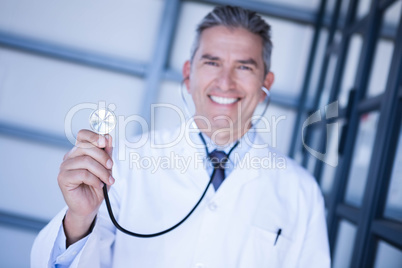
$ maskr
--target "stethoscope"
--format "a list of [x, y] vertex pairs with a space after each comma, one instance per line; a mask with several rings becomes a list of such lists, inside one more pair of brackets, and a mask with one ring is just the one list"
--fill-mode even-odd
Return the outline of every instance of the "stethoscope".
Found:
[[[187, 220], [190, 216], [197, 208], [204, 198], [213, 180], [215, 174], [218, 168], [215, 165], [209, 181], [204, 191], [198, 201], [185, 217], [180, 221], [171, 227], [165, 230], [159, 232], [148, 234], [143, 234], [132, 232], [122, 227], [117, 221], [114, 216], [110, 202], [107, 189], [107, 185], [105, 183], [103, 187], [103, 192], [108, 213], [111, 220], [117, 229], [126, 234], [131, 236], [145, 238], [149, 238], [159, 236], [167, 233], [175, 229]], [[106, 110], [98, 110], [92, 113], [90, 119], [91, 128], [100, 134], [106, 134], [110, 132], [114, 127], [116, 123], [115, 117], [113, 112]], [[264, 115], [268, 107], [270, 100], [270, 92], [263, 86], [262, 89], [266, 95], [265, 100], [265, 106], [263, 111], [259, 118], [254, 122], [254, 126], [259, 122]], [[180, 86], [180, 91], [182, 99], [187, 115], [191, 118], [187, 102], [183, 93], [183, 81]], [[200, 131], [199, 136], [205, 147], [206, 153], [208, 160], [210, 160], [210, 154], [208, 150], [206, 142], [203, 136]], [[238, 146], [239, 142], [238, 140], [228, 152], [226, 159], [228, 159], [233, 150]], [[194, 119], [192, 124], [196, 125], [195, 124]], [[103, 125], [98, 123], [102, 121]], [[98, 117], [101, 115], [101, 118]]]

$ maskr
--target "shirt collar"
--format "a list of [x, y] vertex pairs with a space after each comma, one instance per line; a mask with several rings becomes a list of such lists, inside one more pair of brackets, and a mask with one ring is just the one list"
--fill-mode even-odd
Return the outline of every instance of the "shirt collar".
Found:
[[[199, 131], [191, 131], [190, 138], [194, 144], [204, 145], [202, 140], [199, 135], [201, 134], [204, 139], [207, 146], [207, 149], [209, 153], [216, 150], [224, 151], [227, 155], [237, 141], [231, 143], [224, 146], [217, 145], [212, 141], [210, 137], [203, 133]], [[239, 154], [240, 158], [244, 156], [246, 152], [248, 152], [254, 143], [256, 135], [256, 130], [254, 124], [239, 140], [239, 144], [233, 151], [230, 156], [231, 159], [233, 154]], [[205, 146], [198, 146], [199, 150], [206, 153]], [[196, 125], [197, 124], [193, 124], [193, 129], [198, 129]]]

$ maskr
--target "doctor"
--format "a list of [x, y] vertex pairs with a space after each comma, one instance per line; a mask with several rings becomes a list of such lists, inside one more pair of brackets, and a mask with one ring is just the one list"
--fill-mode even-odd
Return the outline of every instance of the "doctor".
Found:
[[[195, 104], [194, 125], [184, 123], [178, 128], [167, 131], [155, 133], [155, 139], [138, 149], [126, 148], [125, 160], [111, 148], [112, 141], [110, 136], [103, 137], [87, 130], [80, 131], [77, 137], [77, 144], [65, 157], [60, 169], [58, 182], [67, 205], [39, 234], [32, 249], [31, 267], [212, 267], [330, 267], [330, 262], [323, 200], [319, 187], [311, 176], [294, 162], [264, 144], [263, 139], [250, 122], [257, 104], [264, 100], [266, 94], [260, 88], [270, 89], [275, 77], [269, 70], [271, 53], [270, 26], [253, 12], [236, 7], [225, 6], [216, 8], [204, 18], [198, 27], [190, 61], [185, 62], [183, 69], [184, 83]], [[143, 233], [154, 233], [168, 228], [180, 221], [196, 204], [209, 181], [213, 168], [208, 157], [216, 157], [217, 150], [219, 154], [231, 152], [226, 163], [220, 163], [224, 176], [214, 178], [203, 200], [191, 216], [179, 227], [163, 235], [151, 238], [141, 238], [129, 236], [116, 229], [109, 218], [103, 200], [102, 186], [105, 182], [110, 189], [109, 194], [114, 214], [120, 225], [134, 232]], [[142, 167], [138, 158], [157, 159], [166, 164], [152, 169]], [[180, 159], [188, 164], [185, 171], [175, 168], [175, 160]], [[266, 162], [269, 158], [274, 165], [267, 167]], [[168, 145], [156, 148], [151, 144]]]

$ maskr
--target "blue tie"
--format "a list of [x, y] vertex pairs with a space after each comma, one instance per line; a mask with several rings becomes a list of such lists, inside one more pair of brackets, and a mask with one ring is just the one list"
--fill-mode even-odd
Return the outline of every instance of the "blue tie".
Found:
[[209, 154], [209, 158], [214, 168], [215, 172], [214, 177], [213, 175], [212, 183], [215, 189], [216, 192], [225, 178], [225, 165], [228, 160], [227, 156], [225, 152], [215, 150]]

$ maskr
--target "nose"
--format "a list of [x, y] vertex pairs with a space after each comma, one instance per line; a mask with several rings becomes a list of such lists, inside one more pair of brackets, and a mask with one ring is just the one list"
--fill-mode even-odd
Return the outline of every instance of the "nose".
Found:
[[228, 91], [234, 88], [235, 84], [234, 73], [232, 69], [230, 68], [222, 68], [218, 78], [218, 84], [219, 88], [223, 91]]

